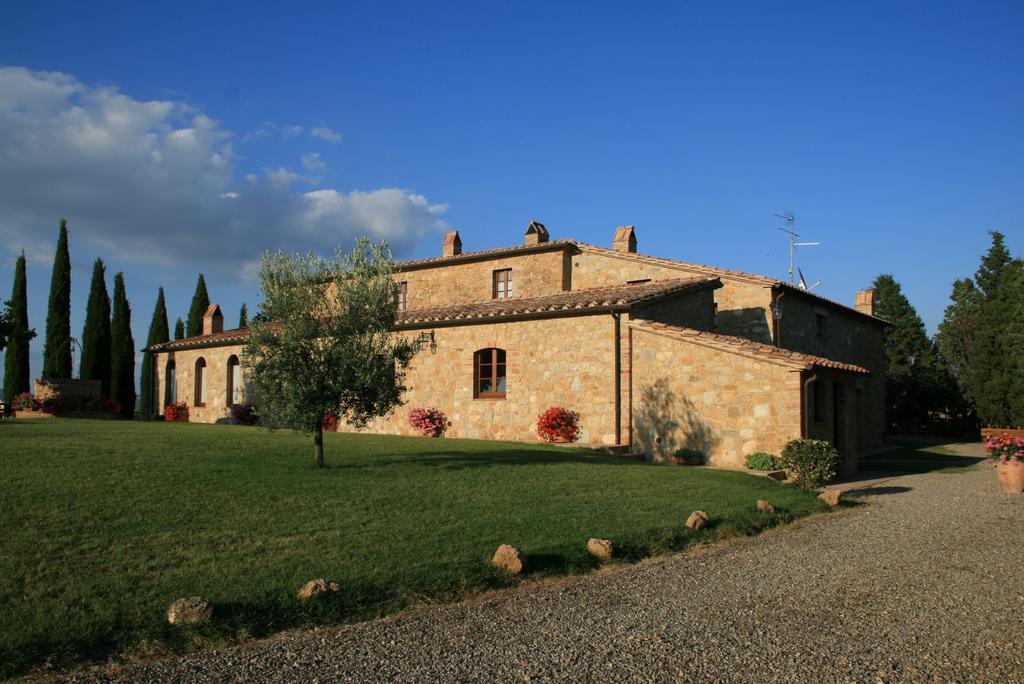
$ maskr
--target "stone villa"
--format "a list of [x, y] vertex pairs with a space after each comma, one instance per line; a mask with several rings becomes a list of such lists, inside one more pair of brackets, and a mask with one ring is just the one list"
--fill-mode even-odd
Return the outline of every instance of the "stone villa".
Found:
[[[377, 433], [414, 434], [407, 417], [413, 407], [436, 407], [448, 414], [451, 437], [536, 441], [536, 417], [552, 405], [579, 411], [583, 443], [614, 446], [662, 460], [683, 446], [701, 450], [711, 465], [734, 467], [753, 451], [778, 452], [787, 440], [803, 436], [831, 440], [843, 454], [846, 470], [855, 470], [858, 455], [882, 445], [884, 424], [884, 321], [873, 316], [873, 291], [859, 291], [853, 308], [768, 277], [640, 254], [633, 226], [616, 228], [610, 249], [567, 239], [551, 240], [544, 226], [532, 221], [520, 246], [464, 253], [458, 232], [445, 235], [441, 256], [399, 263], [397, 276], [401, 284], [395, 333], [415, 336], [422, 344], [408, 371], [406, 404], [368, 428]], [[219, 306], [207, 310], [202, 335], [155, 346], [159, 406], [181, 400], [190, 406], [190, 420], [203, 422], [229, 421], [231, 403], [247, 402], [241, 355], [246, 329], [224, 330]]]

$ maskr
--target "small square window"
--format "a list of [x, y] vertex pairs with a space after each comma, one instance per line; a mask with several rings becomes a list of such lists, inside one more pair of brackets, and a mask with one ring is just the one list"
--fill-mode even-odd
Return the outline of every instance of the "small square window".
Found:
[[399, 289], [397, 297], [397, 308], [399, 311], [403, 311], [407, 309], [407, 305], [408, 281], [402, 281], [399, 285]]
[[493, 271], [492, 290], [492, 298], [510, 298], [512, 295], [512, 269], [502, 269]]

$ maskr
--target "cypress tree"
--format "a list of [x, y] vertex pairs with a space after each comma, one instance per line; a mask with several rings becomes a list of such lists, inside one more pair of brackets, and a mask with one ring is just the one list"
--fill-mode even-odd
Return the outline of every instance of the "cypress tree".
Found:
[[928, 418], [931, 376], [934, 366], [935, 356], [931, 341], [927, 337], [924, 324], [914, 308], [903, 293], [900, 284], [890, 274], [882, 274], [875, 278], [872, 286], [875, 291], [876, 303], [875, 314], [892, 324], [885, 332], [887, 410], [890, 426], [895, 422], [912, 421], [916, 424]]
[[1020, 345], [1024, 340], [1024, 262], [1011, 256], [1002, 234], [992, 231], [990, 249], [983, 257], [973, 280], [969, 279], [958, 280], [954, 285], [951, 305], [947, 307], [937, 340], [941, 354], [967, 398], [973, 403], [982, 424], [1003, 427], [1024, 424], [1024, 402], [1019, 397], [1024, 388], [1024, 357]]
[[185, 325], [180, 317], [176, 320], [174, 334], [174, 339], [177, 340], [183, 339], [185, 336]]
[[243, 303], [240, 310], [238, 327], [241, 328], [247, 327], [248, 323], [247, 307], [245, 303]]
[[66, 221], [62, 219], [60, 223], [59, 236], [52, 272], [44, 346], [43, 377], [69, 379], [72, 375], [72, 360], [70, 310], [71, 282], [71, 266], [69, 253]]
[[1016, 423], [1011, 406], [1011, 397], [1014, 387], [1014, 350], [1012, 346], [1012, 333], [1015, 315], [1019, 315], [1019, 302], [1014, 301], [1015, 286], [1021, 266], [1020, 261], [1011, 257], [1001, 233], [992, 231], [992, 243], [975, 275], [975, 282], [982, 296], [982, 302], [978, 312], [973, 345], [973, 366], [972, 373], [974, 397], [979, 415], [986, 424], [1005, 428]]
[[101, 381], [101, 394], [110, 397], [111, 352], [110, 300], [105, 283], [105, 268], [101, 259], [97, 258], [94, 266], [82, 337], [82, 353], [79, 376], [83, 379], [94, 379]]
[[131, 329], [131, 312], [125, 289], [123, 273], [118, 272], [114, 278], [113, 311], [111, 321], [111, 338], [110, 347], [111, 351], [110, 372], [111, 398], [120, 404], [122, 417], [130, 419], [134, 416], [136, 398], [135, 387], [134, 342]]
[[[154, 385], [155, 373], [155, 360], [153, 352], [144, 352], [141, 371], [140, 392], [140, 414], [144, 419], [148, 419], [159, 412], [159, 402]], [[168, 320], [165, 303], [165, 298], [162, 286], [158, 291], [158, 295], [147, 337], [146, 348], [165, 342], [169, 340]]]
[[202, 334], [202, 330], [203, 316], [210, 303], [205, 281], [204, 275], [200, 272], [188, 315], [186, 328], [189, 337], [198, 336]]
[[9, 406], [16, 394], [30, 391], [29, 343], [36, 333], [28, 327], [26, 260], [24, 252], [17, 258], [11, 298], [8, 303], [9, 325], [10, 329], [8, 344], [5, 351], [4, 396], [5, 404]]

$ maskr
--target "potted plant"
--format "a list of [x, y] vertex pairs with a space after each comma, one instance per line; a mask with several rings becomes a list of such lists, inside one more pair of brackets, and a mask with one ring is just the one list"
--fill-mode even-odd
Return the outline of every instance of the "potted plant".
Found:
[[989, 436], [985, 442], [985, 446], [989, 453], [989, 459], [993, 463], [999, 480], [1004, 491], [1008, 493], [1024, 493], [1024, 436], [1012, 436], [1007, 434]]
[[32, 394], [28, 392], [24, 392], [15, 396], [12, 401], [13, 410], [17, 412], [32, 412], [37, 410], [38, 404]]

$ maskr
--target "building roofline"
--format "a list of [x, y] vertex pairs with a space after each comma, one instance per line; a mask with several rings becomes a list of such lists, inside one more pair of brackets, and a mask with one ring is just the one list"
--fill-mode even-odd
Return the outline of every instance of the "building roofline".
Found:
[[716, 276], [726, 280], [733, 280], [793, 292], [860, 316], [880, 325], [891, 325], [888, 321], [860, 311], [843, 303], [803, 289], [772, 277], [661, 257], [652, 256], [614, 250], [573, 240], [579, 250], [585, 253], [589, 251], [614, 258], [647, 263]]
[[396, 270], [400, 272], [447, 266], [453, 264], [502, 258], [512, 256], [555, 251], [565, 251], [575, 247], [577, 241], [569, 239], [561, 239], [532, 245], [520, 245], [473, 252], [466, 252], [456, 255], [431, 257], [394, 263]]
[[[519, 320], [592, 315], [603, 313], [629, 311], [635, 306], [646, 305], [667, 299], [682, 293], [708, 288], [718, 288], [722, 285], [718, 278], [695, 277], [629, 285], [616, 285], [565, 291], [537, 297], [501, 300], [410, 310], [399, 312], [392, 330], [407, 330], [434, 327], [447, 327]], [[142, 351], [159, 352], [227, 346], [244, 342], [248, 334], [248, 328], [238, 328], [229, 331], [165, 342], [145, 349]]]
[[676, 326], [639, 319], [629, 321], [629, 326], [634, 329], [677, 339], [713, 349], [799, 370], [810, 370], [815, 368], [835, 370], [867, 375], [872, 374], [869, 370], [860, 366], [818, 356], [776, 347], [743, 338]]

